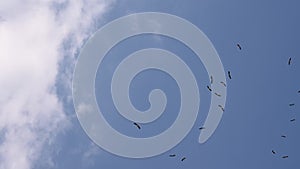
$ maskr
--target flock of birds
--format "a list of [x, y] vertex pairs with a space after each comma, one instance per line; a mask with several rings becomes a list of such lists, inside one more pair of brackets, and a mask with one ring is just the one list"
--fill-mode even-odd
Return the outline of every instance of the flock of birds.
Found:
[[[136, 122], [133, 122], [133, 124], [137, 129], [141, 130], [141, 125]], [[225, 111], [224, 107], [222, 105], [218, 105], [218, 106], [222, 111], [223, 112]], [[227, 73], [229, 79], [232, 79], [231, 73], [229, 70]], [[182, 162], [186, 160], [187, 158], [184, 156], [180, 158], [180, 162], [181, 160]], [[214, 81], [213, 76], [210, 76], [210, 83], [212, 84]], [[170, 154], [169, 157], [171, 158], [175, 158], [176, 156], [176, 154]], [[227, 86], [225, 82], [221, 81], [220, 84], [221, 84], [225, 87]], [[211, 92], [212, 92], [212, 90], [209, 85], [207, 85], [207, 89]], [[221, 97], [221, 94], [220, 94], [216, 92], [214, 92], [215, 95], [219, 97]], [[242, 50], [241, 45], [239, 44], [237, 44], [238, 49], [241, 50]], [[199, 130], [201, 130], [205, 129], [205, 127], [200, 127]]]
[[[291, 56], [288, 60], [288, 64], [290, 67], [292, 60]], [[285, 159], [289, 157], [288, 155], [285, 155], [281, 156], [281, 158]], [[278, 153], [274, 150], [271, 150], [272, 154], [275, 155]], [[294, 118], [290, 119], [290, 122], [295, 122], [296, 120], [297, 119]], [[291, 107], [296, 105], [294, 103], [290, 103], [289, 106]], [[282, 138], [287, 138], [287, 136], [285, 135], [281, 135]], [[299, 91], [296, 92], [299, 93], [300, 93], [300, 89]]]
[[[133, 121], [134, 126], [136, 126], [140, 131], [141, 127], [138, 123], [134, 122]], [[232, 79], [231, 71], [227, 71], [228, 78], [231, 79]], [[222, 105], [218, 105], [218, 106], [222, 111], [223, 112], [225, 111], [224, 107]], [[185, 161], [187, 158], [184, 156], [180, 158], [180, 161]], [[170, 154], [169, 157], [171, 158], [175, 158], [176, 156], [176, 154]], [[211, 77], [210, 75], [210, 83], [212, 84], [214, 80], [212, 75]], [[207, 90], [208, 88], [209, 92], [212, 92], [211, 86], [207, 85]], [[240, 50], [242, 50], [242, 48], [240, 44], [237, 44], [237, 48]], [[280, 157], [284, 159], [285, 159], [289, 157], [288, 155], [284, 155]], [[292, 58], [289, 58], [288, 63], [288, 65], [291, 65]], [[225, 87], [227, 86], [224, 81], [219, 82]], [[278, 153], [274, 150], [271, 150], [272, 154], [276, 155]], [[221, 94], [214, 92], [215, 95], [219, 97], [221, 97]], [[199, 127], [199, 130], [203, 130], [206, 128], [202, 126], [203, 127]], [[289, 106], [295, 106], [295, 104], [294, 103], [290, 103]], [[289, 121], [292, 122], [296, 121], [296, 119], [294, 118]], [[288, 136], [284, 135], [281, 135], [282, 138], [286, 138]], [[300, 90], [297, 92], [300, 93]]]

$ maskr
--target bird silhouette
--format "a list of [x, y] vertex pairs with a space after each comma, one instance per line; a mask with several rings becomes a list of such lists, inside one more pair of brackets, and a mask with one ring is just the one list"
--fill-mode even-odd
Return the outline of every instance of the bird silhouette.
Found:
[[135, 122], [133, 124], [139, 129], [141, 129], [140, 125]]
[[272, 154], [276, 154], [277, 153], [273, 150], [272, 149]]
[[205, 127], [200, 127], [199, 130], [201, 130], [205, 129]]
[[293, 122], [297, 119], [294, 119], [296, 118], [292, 119], [289, 121]]
[[231, 74], [230, 70], [229, 72], [228, 70], [228, 75], [229, 79], [232, 79]]
[[300, 90], [297, 92], [300, 93]]
[[186, 157], [184, 157], [180, 160], [182, 161], [186, 160]]
[[286, 155], [287, 156], [282, 156], [283, 159], [290, 157]]
[[208, 86], [207, 87], [209, 91], [211, 91], [213, 90]]
[[281, 135], [282, 138], [286, 138], [286, 135]]
[[289, 106], [294, 106], [295, 104], [294, 103], [290, 103]]
[[213, 78], [214, 77], [210, 76], [210, 81], [211, 85], [213, 82]]
[[224, 113], [225, 109], [222, 107], [224, 106], [218, 105], [218, 108], [219, 106]]
[[170, 154], [169, 157], [175, 157], [177, 155], [175, 154]]
[[291, 62], [292, 58], [289, 58], [288, 63], [288, 65], [291, 65]]
[[219, 82], [225, 87], [226, 87], [226, 85], [223, 81]]
[[219, 97], [221, 97], [221, 95], [215, 92], [214, 94]]
[[240, 51], [242, 49], [240, 44], [237, 44], [237, 46], [239, 49]]

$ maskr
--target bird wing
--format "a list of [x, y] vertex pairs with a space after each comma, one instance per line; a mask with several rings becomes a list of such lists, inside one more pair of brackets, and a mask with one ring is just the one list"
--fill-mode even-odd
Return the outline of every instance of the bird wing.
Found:
[[229, 70], [228, 73], [229, 79], [231, 79], [231, 72]]
[[215, 95], [219, 97], [221, 97], [221, 95], [215, 92]]
[[141, 129], [140, 125], [135, 122], [134, 121], [134, 125], [139, 129]]
[[219, 83], [223, 84], [224, 87], [226, 87], [226, 84], [222, 81]]

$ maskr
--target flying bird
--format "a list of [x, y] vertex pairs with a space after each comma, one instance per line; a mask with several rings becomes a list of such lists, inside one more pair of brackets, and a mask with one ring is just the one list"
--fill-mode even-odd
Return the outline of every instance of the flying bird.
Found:
[[226, 110], [220, 105], [217, 106], [220, 107], [223, 112]]
[[225, 87], [226, 87], [226, 85], [223, 81], [219, 82]]
[[239, 49], [240, 51], [242, 49], [240, 45], [241, 44], [237, 44], [237, 46]]
[[214, 77], [210, 76], [210, 81], [211, 85], [213, 82], [213, 78]]
[[289, 58], [288, 63], [289, 66], [291, 64], [291, 60], [293, 59]]
[[295, 104], [294, 103], [290, 103], [289, 106], [294, 106]]
[[290, 157], [286, 155], [287, 156], [282, 156], [283, 159]]
[[169, 157], [175, 157], [177, 155], [175, 154], [170, 154]]
[[182, 161], [186, 160], [186, 157], [184, 157], [180, 160]]
[[213, 90], [208, 86], [207, 87], [209, 91], [211, 91]]
[[199, 130], [201, 130], [205, 129], [205, 127], [200, 127]]
[[135, 122], [133, 124], [139, 129], [141, 129], [140, 125]]
[[272, 149], [272, 154], [276, 154], [277, 153], [273, 150]]
[[228, 75], [229, 79], [232, 79], [231, 74], [230, 70], [229, 72], [228, 70]]
[[215, 92], [214, 94], [219, 97], [221, 97], [221, 95]]
[[300, 93], [300, 90], [297, 92]]
[[283, 135], [280, 137], [285, 138], [286, 138], [286, 135]]
[[294, 119], [296, 118], [292, 119], [289, 121], [293, 122], [297, 119]]

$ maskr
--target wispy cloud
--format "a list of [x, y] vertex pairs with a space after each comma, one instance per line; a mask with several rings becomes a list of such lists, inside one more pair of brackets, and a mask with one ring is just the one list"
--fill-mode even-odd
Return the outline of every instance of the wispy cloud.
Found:
[[[52, 142], [55, 136], [58, 133], [64, 130], [68, 123], [68, 119], [64, 111], [62, 103], [56, 91], [56, 81], [58, 76], [62, 77], [59, 71], [59, 63], [67, 57], [70, 57], [73, 61], [77, 50], [82, 45], [83, 41], [91, 32], [95, 19], [101, 17], [111, 5], [113, 1], [97, 0], [92, 0], [88, 1], [82, 0], [57, 0], [53, 1], [47, 0], [42, 1], [34, 0], [13, 0], [9, 1], [0, 1], [0, 15], [5, 18], [5, 22], [0, 22], [0, 133], [0, 169], [28, 169], [32, 168], [42, 152], [43, 146]], [[70, 84], [70, 75], [68, 73], [59, 80], [64, 80], [66, 84]], [[61, 46], [66, 40], [71, 44], [67, 49]]]
[[95, 165], [95, 159], [94, 157], [98, 155], [99, 155], [99, 147], [93, 143], [92, 142], [84, 152], [82, 158], [82, 163], [81, 161], [82, 167], [86, 168], [90, 168], [91, 166]]

